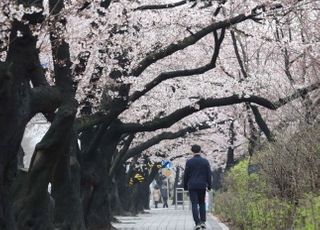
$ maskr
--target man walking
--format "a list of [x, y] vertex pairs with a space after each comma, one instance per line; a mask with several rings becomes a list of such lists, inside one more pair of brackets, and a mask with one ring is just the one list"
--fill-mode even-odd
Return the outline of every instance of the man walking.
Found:
[[161, 190], [162, 199], [163, 203], [163, 208], [168, 208], [168, 202], [167, 204], [168, 198], [168, 191], [167, 186], [163, 185], [162, 189]]
[[211, 189], [212, 185], [210, 164], [206, 159], [200, 156], [201, 148], [199, 145], [193, 145], [191, 149], [193, 153], [193, 157], [186, 162], [184, 177], [184, 189], [189, 191], [189, 194], [192, 206], [192, 210], [193, 218], [195, 222], [195, 229], [197, 230], [206, 228], [206, 213], [205, 198], [206, 188]]

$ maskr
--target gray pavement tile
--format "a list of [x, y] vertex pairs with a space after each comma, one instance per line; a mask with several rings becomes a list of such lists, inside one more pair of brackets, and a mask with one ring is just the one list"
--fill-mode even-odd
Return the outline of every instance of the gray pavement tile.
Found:
[[[119, 223], [114, 223], [113, 226], [119, 230], [171, 230], [192, 230], [194, 226], [191, 211], [187, 208], [183, 210], [182, 208], [178, 209], [171, 208], [167, 209], [160, 208], [156, 209], [152, 209], [145, 214], [138, 215], [137, 217], [119, 216], [115, 217], [121, 222]], [[207, 217], [207, 230], [222, 230], [221, 226], [208, 214]]]

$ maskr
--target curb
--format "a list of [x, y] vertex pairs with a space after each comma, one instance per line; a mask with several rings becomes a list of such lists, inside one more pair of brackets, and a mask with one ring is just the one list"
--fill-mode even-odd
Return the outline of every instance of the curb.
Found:
[[218, 223], [222, 230], [229, 230], [229, 228], [223, 223], [215, 216], [211, 215], [211, 216], [214, 220], [215, 221]]

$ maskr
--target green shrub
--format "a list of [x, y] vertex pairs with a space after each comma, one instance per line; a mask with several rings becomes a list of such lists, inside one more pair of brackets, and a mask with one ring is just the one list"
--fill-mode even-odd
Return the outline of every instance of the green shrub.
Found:
[[226, 191], [218, 193], [215, 197], [215, 212], [227, 220], [232, 222], [236, 226], [242, 229], [250, 229], [255, 230], [268, 229], [273, 230], [288, 229], [291, 225], [291, 213], [291, 205], [283, 201], [276, 199], [271, 199], [266, 196], [266, 184], [259, 174], [254, 174], [248, 175], [247, 170], [248, 164], [248, 160], [243, 160], [229, 171], [225, 178], [224, 186]]
[[251, 159], [252, 163], [259, 165], [259, 172], [249, 175], [247, 171], [249, 162], [248, 160], [243, 160], [231, 169], [225, 176], [223, 187], [215, 197], [215, 212], [241, 229], [264, 230], [264, 229], [277, 230], [287, 229], [302, 230], [320, 230], [320, 127], [314, 127], [308, 126], [291, 136], [277, 136], [277, 141], [272, 143], [265, 144], [257, 154]]
[[295, 220], [295, 229], [298, 230], [319, 230], [320, 228], [320, 196], [314, 196], [314, 194], [308, 194], [304, 199], [300, 201], [299, 207], [297, 208]]

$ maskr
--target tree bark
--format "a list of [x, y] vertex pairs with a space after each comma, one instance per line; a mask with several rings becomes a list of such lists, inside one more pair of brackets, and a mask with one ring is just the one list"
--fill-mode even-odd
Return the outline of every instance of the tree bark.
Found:
[[229, 131], [229, 145], [227, 153], [227, 155], [226, 170], [228, 170], [235, 164], [234, 155], [234, 149], [235, 135], [234, 124], [234, 120], [232, 120], [230, 124]]
[[55, 170], [53, 185], [53, 189], [52, 193], [55, 201], [54, 218], [55, 225], [60, 229], [77, 230], [86, 230], [84, 220], [83, 209], [80, 196], [80, 165], [77, 158], [78, 147], [76, 134], [73, 132], [70, 148], [70, 154], [63, 155]]
[[49, 205], [50, 201], [47, 190], [49, 182], [52, 182], [53, 188], [55, 187], [59, 180], [55, 172], [60, 169], [63, 157], [69, 156], [68, 154], [72, 132], [72, 127], [76, 111], [76, 106], [71, 106], [68, 104], [60, 107], [51, 126], [40, 143], [37, 144], [35, 152], [32, 158], [26, 184], [26, 192], [22, 198], [17, 203], [17, 218], [19, 230], [36, 229], [42, 230], [53, 229], [53, 216], [50, 216]]
[[124, 212], [121, 201], [120, 196], [119, 188], [118, 183], [121, 183], [115, 178], [113, 178], [112, 182], [111, 191], [109, 197], [110, 195], [110, 205], [112, 208], [112, 215], [122, 215]]
[[[0, 161], [0, 219], [1, 229], [8, 230], [16, 229], [13, 219], [12, 211], [9, 193], [8, 174], [10, 170], [10, 164], [15, 161], [19, 150], [25, 127], [27, 123], [33, 115], [31, 107], [32, 102], [30, 95], [31, 91], [28, 77], [30, 73], [31, 69], [35, 64], [34, 62], [36, 53], [36, 38], [32, 36], [28, 26], [15, 20], [12, 24], [10, 39], [10, 44], [7, 56], [6, 63], [0, 63], [0, 105], [1, 109], [0, 114], [0, 144], [1, 148]], [[19, 30], [23, 35], [22, 37], [16, 36]]]
[[[99, 229], [103, 228], [108, 229], [112, 228], [111, 224], [112, 216], [110, 205], [109, 195], [111, 192], [112, 180], [109, 176], [109, 173], [111, 165], [111, 160], [115, 152], [121, 136], [121, 134], [118, 130], [118, 125], [115, 121], [109, 128], [101, 139], [101, 142], [94, 152], [86, 152], [83, 161], [83, 168], [85, 177], [83, 185], [86, 186], [82, 188], [87, 197], [84, 198], [86, 208], [85, 217], [87, 227], [91, 230]], [[89, 179], [93, 181], [85, 182]]]
[[178, 188], [179, 181], [180, 175], [180, 167], [178, 166], [177, 165], [176, 172], [173, 188], [173, 200], [172, 205], [175, 205], [176, 201], [176, 188]]

